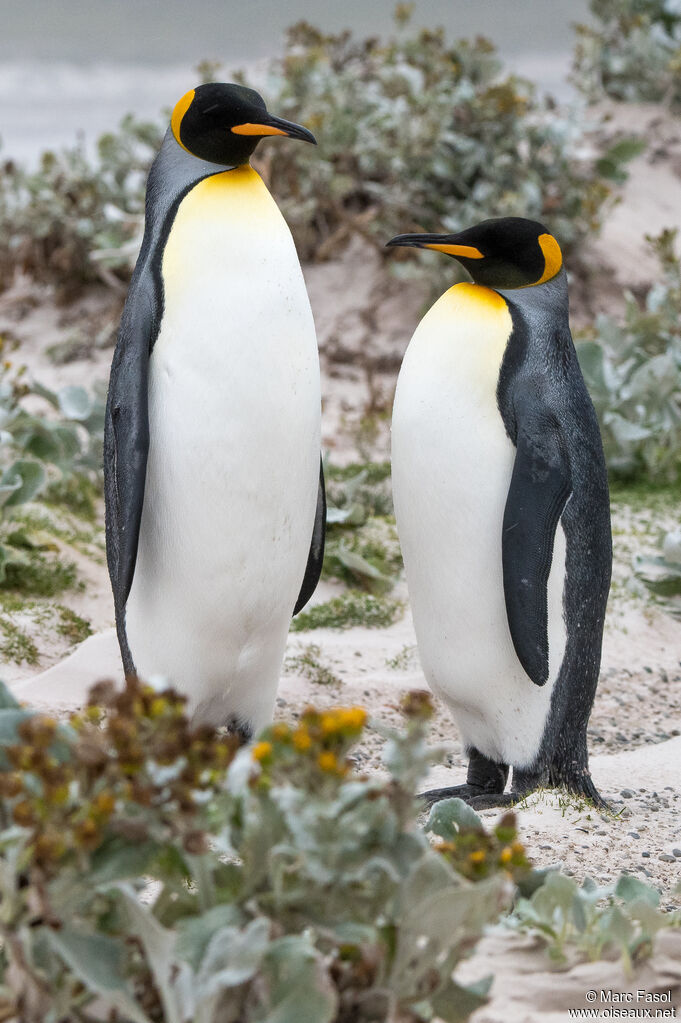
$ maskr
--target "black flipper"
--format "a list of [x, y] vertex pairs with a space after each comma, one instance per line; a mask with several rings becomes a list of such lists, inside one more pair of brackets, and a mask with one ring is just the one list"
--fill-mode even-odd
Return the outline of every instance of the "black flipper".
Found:
[[543, 686], [548, 679], [549, 665], [547, 584], [551, 568], [556, 528], [571, 492], [571, 476], [566, 447], [557, 420], [548, 410], [542, 411], [529, 400], [524, 410], [516, 403], [517, 422], [516, 457], [503, 520], [502, 554], [505, 601], [510, 632], [517, 656], [528, 675], [536, 685]]
[[301, 588], [293, 613], [295, 615], [303, 609], [316, 589], [322, 570], [325, 542], [326, 518], [326, 502], [323, 463], [320, 459], [320, 473], [316, 512], [310, 549], [303, 581]]
[[144, 287], [144, 280], [138, 280], [130, 289], [123, 316], [110, 379], [106, 413], [104, 456], [106, 512], [107, 557], [114, 598], [118, 637], [126, 674], [134, 673], [134, 666], [128, 646], [124, 623], [125, 607], [133, 581], [143, 505], [149, 442], [148, 405], [148, 374], [149, 354], [155, 321], [153, 292]]

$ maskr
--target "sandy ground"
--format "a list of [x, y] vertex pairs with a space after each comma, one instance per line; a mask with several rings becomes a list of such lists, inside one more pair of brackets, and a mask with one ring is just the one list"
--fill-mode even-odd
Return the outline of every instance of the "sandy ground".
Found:
[[[589, 729], [592, 773], [612, 809], [600, 813], [565, 795], [543, 792], [531, 796], [518, 810], [521, 834], [537, 865], [558, 865], [579, 879], [587, 875], [606, 884], [625, 870], [654, 883], [662, 892], [663, 905], [671, 909], [681, 904], [673, 889], [681, 879], [681, 622], [664, 613], [631, 583], [631, 553], [655, 550], [656, 531], [674, 522], [654, 521], [644, 511], [615, 507], [615, 582], [608, 615], [600, 684]], [[355, 242], [339, 259], [305, 269], [323, 357], [324, 444], [334, 462], [387, 457], [387, 423], [397, 368], [425, 298], [422, 289], [386, 277], [373, 251]], [[390, 629], [318, 630], [290, 635], [276, 715], [291, 720], [307, 702], [322, 705], [360, 703], [381, 721], [398, 721], [397, 702], [402, 691], [424, 687], [409, 609]], [[475, 1015], [476, 1023], [568, 1020], [569, 1010], [587, 1007], [586, 990], [641, 988], [673, 991], [673, 1006], [681, 1007], [681, 933], [664, 935], [652, 962], [632, 978], [623, 977], [618, 963], [581, 964], [556, 976], [543, 952], [527, 939], [495, 933], [486, 938], [465, 970], [468, 977], [495, 972], [492, 1003]], [[91, 385], [106, 378], [111, 357], [109, 342], [119, 311], [108, 292], [96, 289], [69, 310], [56, 309], [48, 296], [22, 282], [0, 299], [0, 333], [21, 343], [14, 359], [52, 388], [71, 383]], [[63, 637], [43, 636], [39, 666], [8, 665], [1, 674], [22, 700], [61, 712], [80, 705], [88, 686], [99, 677], [121, 677], [101, 535], [88, 544], [65, 552], [76, 562], [83, 588], [60, 599], [89, 620], [95, 634], [72, 651]], [[655, 278], [655, 262], [642, 254], [641, 235], [681, 222], [681, 131], [665, 122], [651, 126], [656, 145], [632, 164], [630, 181], [590, 256], [610, 269], [607, 301], [616, 309], [623, 283], [637, 288]], [[433, 769], [430, 785], [456, 784], [464, 780], [466, 760], [447, 709], [439, 705], [432, 740], [452, 743], [445, 763]], [[336, 680], [322, 686], [292, 663], [313, 644], [319, 661]], [[371, 731], [356, 755], [362, 768], [380, 770], [380, 741]], [[56, 366], [47, 351], [66, 342], [82, 350], [78, 359]], [[647, 132], [658, 112], [641, 106], [628, 128]], [[313, 601], [327, 600], [341, 585], [324, 582]], [[400, 582], [396, 595], [406, 600], [406, 587]], [[587, 314], [582, 305], [575, 314], [582, 322]], [[367, 408], [374, 414], [366, 426]]]

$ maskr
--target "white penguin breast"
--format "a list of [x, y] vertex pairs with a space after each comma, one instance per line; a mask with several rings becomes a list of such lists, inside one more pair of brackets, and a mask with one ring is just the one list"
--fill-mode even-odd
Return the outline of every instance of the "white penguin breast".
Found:
[[450, 289], [426, 315], [411, 340], [398, 378], [392, 422], [392, 462], [394, 503], [421, 661], [430, 686], [450, 704], [466, 746], [473, 746], [495, 760], [522, 766], [531, 764], [538, 750], [550, 706], [551, 691], [564, 656], [565, 632], [562, 610], [565, 546], [562, 528], [557, 531], [549, 588], [550, 681], [541, 689], [532, 683], [515, 655], [506, 616], [502, 564], [502, 521], [516, 453], [497, 408], [496, 391], [500, 367], [512, 324], [506, 303], [496, 293], [466, 283]]
[[222, 699], [230, 712], [261, 725], [270, 713], [290, 618], [305, 572], [315, 515], [320, 453], [320, 381], [315, 331], [303, 277], [289, 230], [260, 178], [249, 168], [239, 168], [198, 184], [181, 203], [163, 254], [164, 311], [161, 327], [150, 359], [149, 394], [150, 445], [138, 558], [125, 620], [133, 658], [141, 674], [164, 674], [189, 691], [194, 705]]

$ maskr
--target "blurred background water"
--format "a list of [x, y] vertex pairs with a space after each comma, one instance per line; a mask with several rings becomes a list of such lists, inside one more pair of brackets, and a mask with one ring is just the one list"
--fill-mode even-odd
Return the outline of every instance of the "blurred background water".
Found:
[[[131, 110], [141, 117], [155, 117], [195, 83], [195, 65], [202, 59], [222, 61], [226, 79], [230, 70], [246, 66], [256, 71], [266, 58], [280, 54], [285, 28], [303, 18], [329, 32], [350, 28], [358, 36], [387, 34], [391, 29], [395, 0], [292, 0], [282, 3], [269, 0], [113, 0], [0, 0], [0, 124], [1, 154], [32, 163], [43, 149], [70, 145], [79, 137], [89, 146], [98, 134], [116, 125], [120, 117]], [[570, 93], [567, 74], [574, 41], [573, 22], [587, 20], [587, 0], [428, 0], [416, 0], [412, 23], [431, 28], [444, 25], [449, 39], [485, 35], [495, 43], [508, 67], [533, 79], [545, 89], [563, 98]]]

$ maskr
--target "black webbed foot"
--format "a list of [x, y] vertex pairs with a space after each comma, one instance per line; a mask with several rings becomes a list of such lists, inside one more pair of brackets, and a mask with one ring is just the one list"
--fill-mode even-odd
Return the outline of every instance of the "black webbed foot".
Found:
[[521, 801], [525, 797], [521, 794], [515, 791], [511, 791], [507, 793], [493, 793], [474, 796], [467, 801], [471, 808], [477, 810], [506, 807], [511, 806]]
[[[460, 798], [472, 806], [480, 806], [473, 801], [487, 798], [498, 799], [502, 797], [507, 780], [509, 769], [508, 765], [495, 762], [486, 757], [475, 748], [471, 748], [467, 776], [467, 784], [431, 790], [418, 796], [429, 808], [440, 800], [455, 797]], [[507, 805], [501, 802], [493, 802], [488, 805]]]
[[419, 794], [418, 799], [425, 804], [428, 809], [441, 800], [452, 798], [459, 798], [468, 803], [471, 799], [480, 794], [480, 790], [467, 784], [446, 787], [435, 789]]

